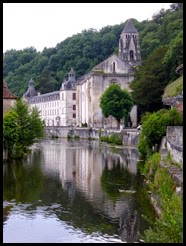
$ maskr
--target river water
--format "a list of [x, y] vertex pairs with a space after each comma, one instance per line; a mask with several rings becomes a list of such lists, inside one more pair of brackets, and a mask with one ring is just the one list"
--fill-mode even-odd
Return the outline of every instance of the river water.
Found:
[[31, 153], [24, 160], [11, 163], [4, 163], [3, 168], [3, 242], [6, 243], [73, 243], [107, 243], [140, 242], [141, 235], [148, 225], [143, 216], [154, 218], [154, 211], [144, 191], [142, 177], [138, 174], [137, 167], [138, 153], [136, 149], [132, 148], [116, 148], [97, 141], [56, 139], [58, 140], [44, 140], [33, 145], [31, 149]]

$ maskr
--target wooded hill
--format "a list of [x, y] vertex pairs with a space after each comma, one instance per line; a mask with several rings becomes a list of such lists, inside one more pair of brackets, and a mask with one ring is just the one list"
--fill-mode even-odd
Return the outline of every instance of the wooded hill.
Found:
[[[76, 77], [83, 75], [96, 65], [114, 53], [118, 53], [118, 44], [120, 35], [126, 22], [112, 26], [107, 26], [98, 31], [93, 29], [85, 30], [80, 33], [74, 35], [57, 44], [55, 48], [44, 48], [42, 52], [38, 52], [33, 46], [22, 50], [12, 50], [6, 51], [3, 55], [3, 79], [7, 84], [12, 93], [18, 96], [22, 96], [27, 91], [28, 83], [31, 78], [35, 81], [36, 89], [42, 93], [50, 92], [59, 89], [70, 68], [73, 67], [76, 73]], [[170, 9], [166, 10], [160, 10], [158, 14], [153, 15], [152, 20], [147, 20], [139, 22], [135, 19], [131, 20], [139, 32], [140, 36], [140, 43], [142, 59], [144, 66], [148, 60], [148, 66], [152, 66], [151, 73], [159, 74], [159, 70], [161, 70], [160, 61], [164, 64], [165, 70], [165, 74], [160, 76], [163, 89], [167, 83], [176, 79], [175, 68], [182, 63], [183, 31], [183, 3], [176, 3], [171, 5]], [[160, 54], [161, 60], [156, 54], [153, 58], [148, 58], [155, 52]], [[133, 88], [136, 89], [136, 83]], [[138, 81], [140, 76], [137, 76]], [[158, 51], [159, 48], [163, 50]]]

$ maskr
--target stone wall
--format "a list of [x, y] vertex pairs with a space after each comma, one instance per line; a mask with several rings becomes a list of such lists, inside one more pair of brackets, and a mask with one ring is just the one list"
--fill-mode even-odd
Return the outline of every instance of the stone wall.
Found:
[[[82, 128], [64, 127], [45, 127], [46, 138], [47, 137], [62, 137], [67, 138], [68, 135], [74, 138], [78, 136], [79, 138], [86, 139], [99, 139], [99, 129], [97, 128]], [[127, 129], [120, 130], [108, 129], [102, 129], [101, 135], [104, 136], [108, 136], [112, 134], [110, 133], [114, 133], [119, 135], [122, 137], [123, 141], [122, 140], [123, 145], [128, 146], [137, 146], [138, 142], [139, 131], [137, 129], [133, 129], [129, 128]]]
[[180, 163], [183, 163], [183, 127], [181, 126], [168, 126], [167, 129], [166, 137], [167, 141], [167, 148], [170, 153], [172, 157], [173, 161]]
[[15, 104], [16, 100], [17, 99], [3, 99], [3, 114], [4, 114], [9, 111], [14, 104]]

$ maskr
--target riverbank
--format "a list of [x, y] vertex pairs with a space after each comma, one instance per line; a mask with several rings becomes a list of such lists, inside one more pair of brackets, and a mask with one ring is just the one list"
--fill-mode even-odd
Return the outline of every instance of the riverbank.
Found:
[[179, 164], [174, 162], [169, 154], [166, 158], [163, 158], [160, 153], [154, 153], [145, 163], [141, 164], [140, 170], [141, 174], [145, 176], [145, 181], [147, 190], [149, 194], [149, 198], [156, 212], [157, 216], [156, 222], [152, 224], [150, 228], [144, 232], [144, 239], [146, 243], [179, 243], [183, 242], [183, 182], [183, 172], [182, 168]]

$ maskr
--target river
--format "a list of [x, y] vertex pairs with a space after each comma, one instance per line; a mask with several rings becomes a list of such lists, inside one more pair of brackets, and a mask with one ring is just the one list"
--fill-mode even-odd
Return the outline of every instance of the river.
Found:
[[101, 243], [106, 243], [141, 242], [141, 235], [148, 226], [144, 216], [150, 217], [154, 220], [154, 211], [144, 191], [143, 182], [142, 178], [138, 173], [137, 165], [138, 153], [135, 148], [129, 148], [113, 147], [98, 141], [56, 139], [58, 140], [43, 140], [33, 145], [30, 153], [24, 160], [15, 161], [11, 163], [4, 163], [3, 168], [3, 243], [10, 243]]

